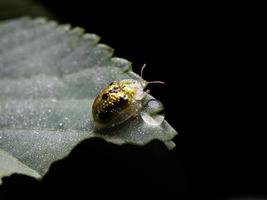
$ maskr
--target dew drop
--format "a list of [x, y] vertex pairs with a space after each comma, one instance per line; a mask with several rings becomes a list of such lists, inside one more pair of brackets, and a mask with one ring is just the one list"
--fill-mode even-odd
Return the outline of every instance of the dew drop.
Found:
[[39, 133], [38, 131], [34, 131], [34, 132], [37, 136]]
[[147, 124], [157, 126], [155, 125], [160, 125], [164, 120], [165, 115], [164, 114], [164, 108], [161, 102], [155, 99], [152, 99], [145, 103], [141, 112], [141, 116], [142, 118]]
[[57, 99], [53, 98], [52, 97], [51, 102], [57, 102]]

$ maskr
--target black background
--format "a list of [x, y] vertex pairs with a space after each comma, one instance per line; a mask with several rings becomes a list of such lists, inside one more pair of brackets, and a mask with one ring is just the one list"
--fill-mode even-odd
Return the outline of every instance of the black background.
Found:
[[87, 32], [95, 33], [102, 37], [101, 42], [115, 48], [115, 56], [129, 59], [133, 64], [133, 70], [138, 74], [143, 63], [148, 64], [143, 77], [147, 80], [161, 80], [167, 82], [166, 86], [158, 85], [151, 85], [151, 93], [163, 103], [165, 107], [167, 121], [178, 131], [179, 135], [175, 137], [176, 148], [170, 152], [159, 142], [155, 141], [144, 147], [125, 146], [118, 147], [99, 140], [85, 141], [74, 150], [68, 158], [54, 164], [42, 182], [37, 182], [30, 178], [16, 175], [4, 179], [3, 193], [7, 198], [18, 195], [33, 196], [40, 194], [45, 197], [67, 197], [71, 195], [88, 199], [94, 196], [122, 199], [148, 197], [166, 197], [173, 196], [177, 199], [226, 199], [230, 197], [263, 197], [266, 193], [266, 176], [264, 132], [259, 125], [262, 119], [257, 111], [261, 111], [259, 104], [262, 84], [261, 71], [256, 69], [256, 57], [258, 30], [253, 8], [248, 5], [222, 5], [183, 3], [126, 1], [121, 3], [99, 1], [95, 2], [87, 1], [40, 0], [53, 14], [60, 23], [67, 23], [85, 28]]

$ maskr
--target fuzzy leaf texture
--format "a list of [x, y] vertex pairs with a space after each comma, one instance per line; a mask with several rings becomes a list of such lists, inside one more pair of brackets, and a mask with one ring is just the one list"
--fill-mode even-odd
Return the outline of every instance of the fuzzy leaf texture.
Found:
[[172, 140], [177, 133], [164, 119], [162, 113], [163, 107], [161, 103], [148, 94], [142, 103], [143, 108], [138, 116], [130, 119], [126, 122], [109, 130], [99, 131], [94, 130], [91, 111], [93, 101], [98, 93], [111, 82], [115, 80], [130, 79], [142, 80], [140, 76], [132, 72], [130, 63], [126, 60], [120, 58], [112, 57], [113, 49], [103, 44], [98, 44], [99, 37], [93, 34], [85, 34], [82, 28], [71, 29], [69, 25], [59, 25], [55, 22], [42, 19], [19, 18], [19, 19], [0, 22], [0, 158], [0, 179], [13, 173], [23, 174], [37, 178], [41, 178], [48, 170], [52, 163], [67, 156], [75, 146], [83, 140], [95, 137], [102, 138], [108, 142], [120, 145], [127, 143], [135, 145], [144, 145], [154, 139], [162, 140], [171, 150], [175, 145]]

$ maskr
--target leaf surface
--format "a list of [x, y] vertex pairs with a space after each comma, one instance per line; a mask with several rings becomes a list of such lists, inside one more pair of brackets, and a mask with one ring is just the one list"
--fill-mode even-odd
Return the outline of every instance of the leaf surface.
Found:
[[15, 173], [25, 174], [40, 179], [48, 170], [52, 163], [67, 156], [74, 147], [83, 140], [94, 137], [98, 137], [118, 145], [128, 143], [136, 145], [144, 145], [154, 139], [162, 140], [171, 150], [175, 145], [171, 140], [177, 133], [164, 119], [162, 104], [150, 95], [146, 95], [142, 103], [143, 107], [139, 115], [118, 126], [108, 130], [97, 131], [94, 129], [91, 111], [93, 102], [98, 93], [111, 82], [115, 80], [130, 79], [142, 80], [139, 76], [132, 72], [130, 63], [126, 60], [120, 58], [112, 57], [113, 49], [103, 44], [98, 44], [99, 37], [93, 34], [85, 34], [82, 28], [71, 29], [68, 25], [59, 25], [55, 22], [47, 21], [40, 18], [34, 20], [27, 18], [21, 18], [16, 20], [1, 22], [0, 27], [0, 148], [0, 178]]

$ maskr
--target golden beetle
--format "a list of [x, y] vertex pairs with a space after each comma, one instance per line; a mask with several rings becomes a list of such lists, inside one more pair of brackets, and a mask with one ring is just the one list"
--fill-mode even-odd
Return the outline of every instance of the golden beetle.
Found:
[[[115, 81], [111, 83], [98, 94], [93, 103], [92, 110], [93, 118], [96, 128], [106, 128], [113, 127], [124, 122], [133, 116], [137, 116], [142, 107], [142, 100], [148, 92], [144, 91], [147, 84], [152, 83], [165, 83], [160, 81], [153, 81], [149, 82], [143, 81], [141, 82], [136, 80], [130, 79], [126, 79], [119, 81]], [[141, 78], [143, 73], [144, 65], [141, 71]]]

